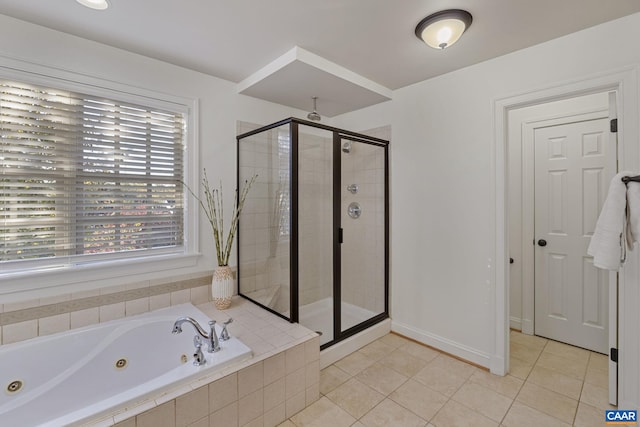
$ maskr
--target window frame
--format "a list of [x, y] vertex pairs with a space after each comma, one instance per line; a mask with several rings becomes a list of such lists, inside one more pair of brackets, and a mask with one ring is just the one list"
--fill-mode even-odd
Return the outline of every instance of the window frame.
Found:
[[[29, 291], [78, 283], [108, 281], [113, 284], [131, 282], [131, 275], [142, 275], [150, 278], [166, 276], [163, 271], [196, 266], [199, 255], [198, 225], [199, 221], [198, 209], [193, 197], [188, 197], [189, 192], [184, 190], [184, 241], [181, 247], [163, 249], [143, 256], [137, 250], [130, 253], [121, 252], [117, 257], [105, 256], [97, 260], [87, 257], [77, 262], [62, 264], [58, 258], [48, 258], [59, 262], [46, 263], [46, 259], [40, 260], [25, 260], [19, 264], [22, 268], [3, 271], [0, 264], [0, 295]], [[93, 96], [106, 98], [184, 114], [185, 123], [184, 146], [184, 172], [183, 181], [191, 188], [199, 188], [197, 131], [198, 127], [198, 100], [120, 83], [71, 72], [0, 57], [0, 78], [37, 85], [78, 92]]]

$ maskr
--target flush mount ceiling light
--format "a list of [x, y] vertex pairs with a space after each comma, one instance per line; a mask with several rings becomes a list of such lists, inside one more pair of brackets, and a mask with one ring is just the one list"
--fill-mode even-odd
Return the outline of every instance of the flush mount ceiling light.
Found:
[[420, 21], [415, 30], [416, 36], [430, 46], [436, 49], [444, 49], [454, 44], [470, 26], [472, 22], [472, 16], [469, 12], [458, 9], [448, 9], [432, 14]]
[[109, 7], [109, 3], [105, 0], [75, 0], [79, 3], [84, 6], [97, 10], [104, 10], [108, 8]]

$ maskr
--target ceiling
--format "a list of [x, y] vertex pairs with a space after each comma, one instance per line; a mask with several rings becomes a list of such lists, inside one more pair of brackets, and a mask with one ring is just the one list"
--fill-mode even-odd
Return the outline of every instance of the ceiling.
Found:
[[[74, 0], [0, 0], [0, 14], [6, 15], [171, 63], [239, 83], [239, 92], [299, 108], [312, 109], [311, 96], [318, 96], [318, 110], [322, 115], [323, 98], [326, 105], [351, 103], [325, 114], [333, 115], [386, 99], [389, 91], [630, 14], [640, 12], [640, 0], [400, 0], [109, 0], [111, 6], [105, 11], [96, 11], [81, 6]], [[473, 15], [473, 23], [461, 40], [449, 49], [438, 51], [425, 46], [414, 35], [415, 26], [422, 18], [436, 11], [451, 8], [466, 9]], [[314, 62], [299, 57], [279, 68], [272, 66], [297, 47], [320, 59]], [[335, 69], [352, 73], [338, 73], [338, 78], [345, 80], [350, 90], [334, 90], [334, 95], [326, 94], [327, 82], [336, 76]], [[364, 92], [353, 91], [351, 85], [362, 86]], [[318, 76], [323, 73], [331, 74], [326, 82]], [[383, 89], [379, 91], [370, 89], [376, 85]], [[271, 67], [275, 74], [264, 73]], [[286, 82], [296, 82], [288, 88]]]

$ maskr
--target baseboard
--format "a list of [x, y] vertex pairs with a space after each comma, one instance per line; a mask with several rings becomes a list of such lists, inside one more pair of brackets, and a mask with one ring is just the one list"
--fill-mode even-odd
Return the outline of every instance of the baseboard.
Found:
[[391, 331], [391, 319], [386, 319], [381, 322], [374, 325], [361, 332], [338, 343], [333, 345], [326, 349], [320, 352], [320, 369], [323, 369], [350, 354], [381, 337], [387, 334]]
[[514, 317], [510, 317], [510, 328], [513, 329], [520, 331], [522, 330], [522, 319], [520, 318]]
[[430, 346], [449, 354], [477, 365], [490, 369], [495, 368], [493, 365], [498, 365], [501, 361], [492, 361], [492, 356], [448, 339], [423, 331], [417, 329], [411, 326], [403, 324], [393, 320], [391, 328], [392, 331]]

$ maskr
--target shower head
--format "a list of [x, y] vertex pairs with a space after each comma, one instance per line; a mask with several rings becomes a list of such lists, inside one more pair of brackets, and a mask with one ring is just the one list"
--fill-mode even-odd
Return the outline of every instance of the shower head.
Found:
[[345, 153], [350, 153], [352, 149], [352, 144], [349, 140], [342, 145], [342, 151]]
[[312, 97], [313, 101], [313, 111], [308, 114], [307, 117], [310, 120], [315, 121], [319, 121], [321, 120], [321, 116], [317, 113], [316, 109], [316, 105], [317, 97], [313, 96], [315, 97]]

